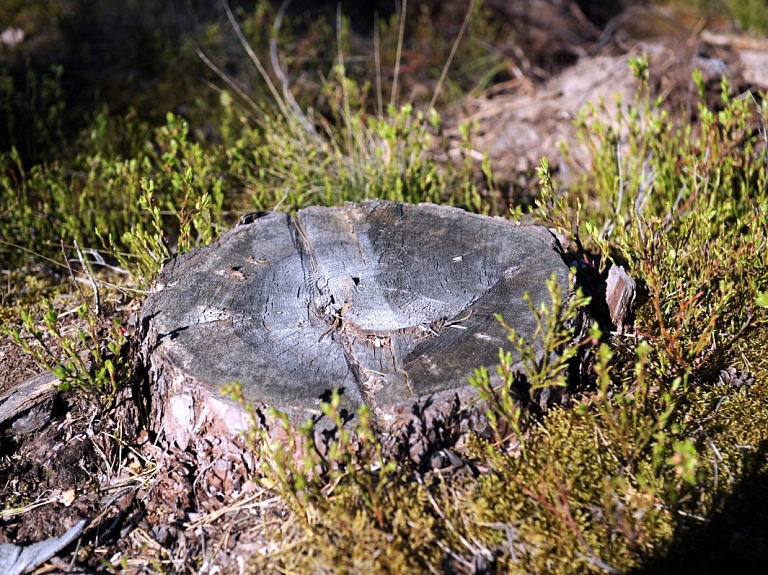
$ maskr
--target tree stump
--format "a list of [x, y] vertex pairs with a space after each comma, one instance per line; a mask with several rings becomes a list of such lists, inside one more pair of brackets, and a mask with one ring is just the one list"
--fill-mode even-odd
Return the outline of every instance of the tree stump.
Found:
[[443, 417], [475, 396], [467, 380], [476, 367], [496, 365], [500, 347], [509, 347], [506, 331], [494, 316], [498, 313], [521, 334], [532, 340], [537, 325], [523, 295], [528, 292], [535, 303], [551, 301], [545, 283], [554, 273], [565, 295], [568, 288], [568, 271], [553, 235], [545, 229], [430, 204], [411, 205], [379, 201], [370, 201], [333, 208], [313, 207], [301, 210], [293, 217], [275, 211], [247, 218], [215, 243], [167, 261], [142, 311], [143, 357], [152, 379], [153, 418], [183, 450], [191, 437], [203, 428], [216, 435], [243, 429], [247, 423], [243, 409], [220, 394], [223, 385], [239, 381], [245, 398], [257, 407], [263, 424], [269, 426], [266, 406], [287, 412], [295, 422], [321, 417], [320, 404], [338, 388], [343, 408], [351, 417], [361, 405], [369, 405], [379, 428], [393, 431], [408, 425], [409, 418], [431, 411]]

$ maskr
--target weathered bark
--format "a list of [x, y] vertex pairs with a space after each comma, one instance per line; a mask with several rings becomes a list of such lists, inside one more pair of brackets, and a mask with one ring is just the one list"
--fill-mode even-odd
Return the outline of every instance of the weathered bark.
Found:
[[319, 405], [336, 388], [342, 393], [343, 406], [351, 416], [362, 404], [370, 405], [380, 427], [397, 429], [426, 404], [443, 413], [474, 396], [467, 380], [476, 366], [497, 364], [499, 347], [508, 347], [505, 330], [494, 316], [499, 313], [521, 334], [533, 340], [536, 324], [523, 295], [529, 293], [535, 304], [550, 301], [545, 282], [554, 274], [563, 292], [568, 290], [568, 270], [550, 233], [543, 228], [518, 226], [506, 220], [475, 215], [450, 207], [372, 201], [335, 208], [308, 208], [291, 217], [273, 211], [228, 232], [218, 242], [167, 262], [143, 310], [143, 354], [153, 378], [155, 416], [183, 445], [197, 428], [234, 431], [247, 425], [243, 412], [220, 395], [222, 385], [240, 381], [245, 397], [259, 407], [272, 406], [300, 418], [320, 414]]
[[[0, 425], [13, 420], [52, 398], [56, 392], [55, 386], [61, 381], [48, 371], [32, 377], [14, 386], [0, 397]], [[33, 425], [32, 431], [36, 430]]]
[[[0, 426], [10, 421], [15, 435], [25, 435], [33, 433], [49, 421], [51, 413], [50, 408], [57, 393], [57, 386], [62, 383], [52, 372], [46, 371], [29, 378], [13, 386], [0, 396]], [[92, 361], [90, 357], [90, 351], [83, 351], [80, 356], [88, 370], [92, 369]]]

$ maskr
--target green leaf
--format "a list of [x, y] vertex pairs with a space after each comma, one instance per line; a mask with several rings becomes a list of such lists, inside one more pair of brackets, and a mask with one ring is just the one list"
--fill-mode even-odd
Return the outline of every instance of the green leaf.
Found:
[[69, 374], [67, 370], [62, 366], [56, 366], [52, 371], [53, 375], [60, 380], [64, 381], [63, 380], [68, 377]]

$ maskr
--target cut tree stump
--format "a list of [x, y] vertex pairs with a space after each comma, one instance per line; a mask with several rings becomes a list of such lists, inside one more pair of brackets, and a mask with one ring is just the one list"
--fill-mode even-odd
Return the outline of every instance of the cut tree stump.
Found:
[[221, 394], [222, 386], [239, 381], [245, 398], [256, 406], [263, 425], [272, 426], [267, 407], [287, 412], [296, 424], [312, 416], [321, 421], [320, 405], [337, 388], [349, 418], [364, 404], [369, 406], [380, 429], [394, 431], [412, 425], [413, 416], [444, 417], [475, 397], [467, 381], [476, 367], [497, 365], [500, 347], [509, 347], [506, 329], [496, 320], [496, 313], [528, 339], [533, 339], [536, 323], [523, 295], [528, 292], [535, 304], [552, 302], [545, 283], [554, 273], [565, 297], [569, 274], [554, 236], [548, 230], [432, 204], [411, 205], [378, 201], [368, 201], [334, 208], [310, 207], [292, 217], [276, 211], [247, 218], [215, 243], [167, 261], [142, 311], [143, 359], [151, 378], [153, 419], [183, 449], [200, 430], [216, 435], [245, 429], [248, 422], [244, 409]]

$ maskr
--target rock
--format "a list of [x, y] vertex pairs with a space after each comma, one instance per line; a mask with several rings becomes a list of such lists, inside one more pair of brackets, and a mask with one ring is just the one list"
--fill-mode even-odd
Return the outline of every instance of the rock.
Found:
[[614, 266], [610, 268], [606, 282], [606, 302], [609, 310], [611, 321], [616, 330], [622, 332], [626, 320], [633, 310], [636, 297], [636, 283], [627, 273], [622, 266]]
[[220, 394], [223, 385], [240, 381], [245, 398], [257, 407], [263, 424], [270, 426], [266, 406], [285, 411], [298, 423], [311, 415], [320, 418], [320, 403], [338, 388], [347, 418], [363, 404], [370, 406], [381, 429], [401, 429], [417, 413], [428, 421], [455, 411], [475, 395], [467, 380], [477, 366], [497, 364], [499, 347], [507, 347], [506, 331], [495, 318], [496, 313], [531, 340], [537, 325], [522, 295], [529, 293], [535, 303], [551, 301], [545, 283], [554, 273], [564, 293], [568, 290], [568, 270], [549, 231], [432, 204], [411, 205], [374, 201], [333, 208], [312, 207], [300, 211], [293, 217], [275, 211], [245, 220], [214, 244], [167, 261], [142, 311], [144, 361], [153, 377], [153, 413], [156, 425], [164, 425], [183, 450], [193, 435], [236, 431], [249, 425], [245, 412]]

